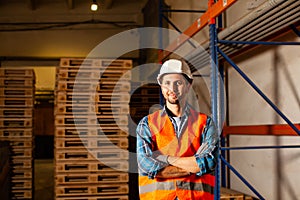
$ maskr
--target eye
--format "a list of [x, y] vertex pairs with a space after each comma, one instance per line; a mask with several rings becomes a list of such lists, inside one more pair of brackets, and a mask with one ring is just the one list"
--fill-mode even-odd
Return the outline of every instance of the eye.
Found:
[[180, 81], [176, 81], [175, 84], [175, 85], [179, 86], [183, 85], [183, 81], [179, 80]]
[[170, 85], [170, 81], [165, 81], [164, 80], [163, 85]]

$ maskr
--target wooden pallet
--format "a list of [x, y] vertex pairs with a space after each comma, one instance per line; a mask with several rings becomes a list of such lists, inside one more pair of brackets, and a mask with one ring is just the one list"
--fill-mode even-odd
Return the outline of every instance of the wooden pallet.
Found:
[[33, 138], [12, 138], [14, 139], [10, 139], [9, 142], [11, 147], [14, 148], [21, 148], [19, 149], [28, 148], [33, 148]]
[[78, 148], [81, 149], [82, 147], [91, 148], [108, 149], [118, 147], [123, 149], [127, 149], [129, 144], [128, 143], [128, 138], [121, 137], [117, 138], [101, 137], [97, 137], [93, 138], [92, 137], [88, 138], [55, 138], [55, 145], [56, 149], [66, 149], [64, 150], [70, 149], [74, 149]]
[[132, 62], [131, 60], [121, 59], [105, 59], [87, 58], [62, 58], [60, 62], [60, 66], [63, 67], [73, 67], [71, 68], [78, 67], [97, 67], [95, 68], [104, 67], [104, 68], [111, 67], [116, 67], [120, 68], [131, 69], [132, 67]]
[[104, 184], [109, 183], [127, 183], [129, 180], [129, 175], [128, 173], [118, 172], [109, 172], [107, 173], [99, 173], [95, 174], [87, 173], [66, 173], [64, 174], [58, 173], [55, 178], [56, 180], [56, 184], [59, 185], [66, 184], [70, 185], [81, 184], [96, 184], [100, 183]]
[[33, 183], [32, 179], [24, 179], [20, 180], [12, 180], [11, 183], [11, 189], [14, 190], [19, 190], [28, 189], [30, 189], [28, 190], [33, 189]]
[[96, 101], [99, 103], [128, 103], [130, 100], [130, 94], [128, 92], [124, 92], [120, 91], [122, 92], [111, 92], [105, 93], [107, 92], [96, 93]]
[[33, 160], [31, 159], [12, 159], [11, 163], [13, 168], [17, 168], [32, 169], [33, 167]]
[[129, 196], [127, 195], [112, 195], [102, 196], [96, 195], [98, 196], [82, 196], [66, 197], [57, 197], [54, 199], [59, 200], [129, 200]]
[[113, 68], [130, 69], [132, 68], [132, 62], [131, 60], [115, 59], [117, 60], [106, 59], [102, 59], [101, 62], [101, 66], [107, 68], [105, 69]]
[[61, 68], [57, 68], [57, 80], [76, 80], [95, 79], [100, 80], [98, 79], [117, 80], [131, 80], [131, 71], [128, 71], [128, 69], [124, 69], [117, 67], [99, 68], [95, 68], [87, 69], [83, 67], [78, 68], [66, 67], [59, 67]]
[[19, 180], [32, 179], [33, 177], [33, 169], [21, 168], [13, 168], [11, 171], [11, 176], [12, 180]]
[[[12, 138], [13, 136], [13, 138], [17, 137], [15, 138], [24, 137], [32, 137], [33, 135], [33, 130], [30, 128], [25, 128], [27, 129], [21, 128], [7, 128], [5, 129], [1, 128], [0, 131], [0, 137], [8, 137]], [[1, 138], [4, 140], [5, 140], [5, 138]]]
[[16, 190], [18, 189], [14, 190], [12, 190], [11, 193], [11, 200], [27, 199], [28, 200], [33, 198], [33, 190], [20, 189]]
[[245, 195], [241, 193], [231, 189], [225, 188], [222, 187], [221, 190], [220, 199], [223, 200], [245, 200]]
[[97, 81], [100, 77], [100, 69], [98, 68], [91, 69], [87, 70], [88, 69], [72, 68], [67, 68], [59, 67], [61, 68], [57, 68], [57, 80], [65, 80], [67, 79], [72, 80], [78, 79], [76, 80], [83, 79], [81, 80], [88, 79], [97, 79]]
[[96, 105], [90, 104], [80, 104], [76, 103], [68, 104], [62, 103], [58, 103], [55, 105], [54, 114], [57, 115], [71, 115], [76, 113], [78, 115], [89, 115], [96, 114]]
[[14, 107], [12, 108], [21, 107], [33, 107], [34, 103], [33, 98], [16, 98], [18, 97], [10, 98], [11, 97], [6, 98], [0, 97], [0, 107], [4, 107], [9, 108]]
[[72, 104], [76, 103], [77, 104], [92, 104], [96, 103], [103, 104], [114, 104], [125, 103], [129, 103], [130, 100], [130, 96], [128, 92], [117, 92], [113, 93], [111, 92], [107, 93], [101, 92], [84, 92], [78, 93], [76, 92], [58, 91], [56, 95], [56, 101], [57, 103]]
[[97, 101], [97, 97], [96, 94], [98, 93], [88, 92], [81, 92], [81, 93], [73, 91], [57, 91], [55, 95], [56, 101], [56, 102], [61, 103], [66, 103], [70, 104], [75, 102], [78, 103], [84, 103], [82, 102], [91, 103]]
[[98, 81], [87, 80], [83, 81], [84, 80], [74, 81], [76, 80], [73, 80], [69, 81], [60, 81], [56, 83], [56, 90], [63, 91], [73, 91], [73, 89], [77, 92], [89, 92], [87, 91], [93, 92], [98, 91], [98, 85], [99, 85]]
[[129, 188], [128, 184], [83, 184], [81, 185], [71, 185], [73, 186], [65, 185], [56, 185], [55, 190], [55, 194], [58, 196], [72, 196], [77, 195], [75, 196], [88, 195], [96, 195], [96, 194], [100, 196], [105, 195], [111, 195], [128, 194], [129, 190]]
[[84, 128], [68, 127], [56, 127], [55, 132], [55, 136], [58, 137], [66, 137], [64, 138], [73, 137], [82, 137], [80, 138], [87, 137], [93, 137], [102, 136], [106, 135], [111, 137], [116, 136], [114, 137], [124, 136], [128, 136], [129, 134], [128, 127], [126, 126], [127, 127], [123, 126], [125, 127], [120, 127], [123, 129], [119, 129], [118, 127], [115, 128], [113, 127], [109, 129], [102, 129], [99, 127], [88, 127]]
[[115, 116], [120, 115], [125, 115], [129, 114], [129, 105], [127, 104], [97, 104], [97, 107], [96, 114], [103, 115]]
[[100, 79], [108, 79], [112, 78], [114, 80], [120, 80], [127, 81], [131, 80], [132, 76], [131, 71], [128, 71], [128, 69], [124, 69], [117, 67], [111, 67], [111, 66], [105, 69], [106, 70], [101, 70]]
[[[10, 143], [11, 148], [15, 149], [20, 148], [20, 149], [25, 148], [32, 148], [33, 146], [33, 138], [14, 138], [9, 140], [9, 145]], [[9, 139], [7, 138], [0, 138], [3, 139]]]
[[75, 161], [67, 161], [69, 162], [56, 161], [55, 166], [55, 168], [56, 174], [77, 173], [83, 173], [87, 172], [92, 173], [107, 173], [119, 171], [128, 172], [129, 168], [129, 163], [126, 159], [126, 161], [119, 160], [119, 161], [114, 160], [109, 162], [109, 166], [96, 160], [90, 161], [77, 160]]
[[117, 81], [112, 81], [100, 79], [99, 82], [100, 82], [99, 85], [100, 86], [99, 89], [100, 92], [113, 92], [111, 91], [118, 92], [129, 92], [131, 88], [130, 82], [126, 81], [121, 81], [115, 82]]
[[129, 157], [129, 153], [128, 151], [117, 148], [111, 149], [101, 149], [97, 148], [89, 149], [82, 147], [83, 148], [78, 148], [70, 149], [72, 148], [66, 149], [56, 149], [55, 155], [55, 159], [57, 160], [64, 161], [68, 161], [68, 160], [72, 161], [76, 160], [81, 161], [100, 160], [104, 162], [109, 161], [120, 160], [127, 160]]
[[13, 147], [11, 148], [11, 152], [12, 154], [11, 155], [12, 159], [31, 159], [33, 155], [33, 149], [31, 148], [20, 148], [22, 149]]
[[1, 68], [0, 71], [0, 76], [3, 77], [24, 77], [22, 78], [26, 77], [35, 78], [34, 70], [30, 69], [11, 68]]
[[7, 87], [0, 87], [0, 97], [15, 97], [28, 98], [32, 98], [34, 95], [34, 88], [23, 88]]
[[118, 115], [125, 115], [129, 114], [129, 105], [127, 104], [95, 104], [97, 105], [89, 104], [79, 104], [75, 103], [71, 104], [57, 103], [54, 111], [55, 115], [72, 115], [76, 114], [76, 116], [84, 115], [85, 116], [94, 114], [103, 116], [107, 115], [112, 116], [116, 116], [118, 119]]
[[4, 108], [6, 107], [2, 108], [0, 106], [0, 117], [3, 118], [5, 117], [6, 118], [14, 117], [15, 118], [19, 117], [24, 118], [31, 117], [32, 119], [33, 115], [33, 109], [31, 108], [17, 109], [19, 108]]
[[25, 87], [33, 88], [35, 83], [35, 80], [31, 78], [15, 77], [1, 77], [0, 80], [0, 87], [12, 87], [27, 88]]
[[90, 126], [90, 125], [94, 126], [98, 124], [115, 124], [117, 123], [121, 125], [127, 125], [128, 123], [128, 117], [123, 115], [115, 116], [88, 116], [90, 115], [85, 116], [75, 115], [77, 116], [69, 115], [56, 115], [55, 121], [55, 125], [58, 126], [62, 126], [75, 125], [75, 124], [79, 126]]
[[0, 127], [7, 128], [11, 127], [14, 128], [19, 128], [23, 127], [25, 128], [29, 128], [33, 126], [33, 119], [31, 118], [0, 118]]
[[81, 67], [85, 69], [88, 68], [99, 68], [101, 65], [101, 60], [99, 59], [93, 59], [75, 58], [61, 58], [60, 63], [60, 67], [68, 67], [72, 68], [79, 67], [77, 68]]

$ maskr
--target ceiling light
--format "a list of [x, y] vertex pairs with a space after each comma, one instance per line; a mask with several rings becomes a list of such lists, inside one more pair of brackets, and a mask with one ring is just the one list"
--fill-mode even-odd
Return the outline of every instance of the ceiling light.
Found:
[[91, 5], [91, 10], [93, 11], [97, 11], [98, 9], [98, 5], [96, 1], [97, 0], [93, 0], [93, 3]]

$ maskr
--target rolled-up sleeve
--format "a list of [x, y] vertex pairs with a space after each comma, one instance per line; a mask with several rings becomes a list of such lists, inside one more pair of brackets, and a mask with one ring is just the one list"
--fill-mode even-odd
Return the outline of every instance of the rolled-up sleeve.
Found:
[[150, 130], [148, 124], [148, 119], [146, 115], [139, 123], [136, 130], [137, 140], [137, 161], [140, 175], [147, 176], [152, 179], [155, 177], [158, 171], [167, 165], [166, 159], [166, 155], [159, 155], [159, 152], [153, 152], [152, 147], [153, 141], [152, 143], [152, 138]]
[[219, 138], [217, 130], [214, 124], [212, 119], [209, 117], [207, 119], [206, 125], [203, 131], [201, 138], [201, 145], [197, 152], [196, 151], [195, 157], [200, 170], [196, 175], [200, 176], [204, 174], [209, 173], [213, 171], [216, 165], [218, 157], [218, 146]]

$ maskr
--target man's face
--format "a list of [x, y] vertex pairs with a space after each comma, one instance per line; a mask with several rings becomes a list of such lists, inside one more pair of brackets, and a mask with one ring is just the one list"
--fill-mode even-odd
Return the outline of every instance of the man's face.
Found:
[[188, 92], [190, 85], [187, 81], [182, 74], [167, 74], [162, 77], [161, 87], [162, 93], [167, 102], [171, 104], [175, 104], [184, 103], [181, 101], [185, 100], [185, 98]]

